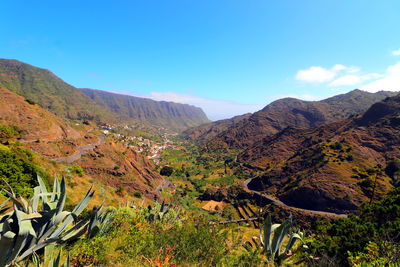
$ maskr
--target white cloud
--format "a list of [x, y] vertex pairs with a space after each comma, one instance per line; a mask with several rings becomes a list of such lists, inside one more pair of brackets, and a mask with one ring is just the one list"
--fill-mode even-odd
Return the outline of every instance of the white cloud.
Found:
[[331, 68], [333, 72], [334, 70], [334, 72], [341, 71], [347, 69], [347, 67], [341, 64], [337, 64], [335, 65]]
[[392, 51], [392, 55], [395, 56], [400, 56], [400, 47], [399, 49]]
[[379, 79], [376, 80], [362, 87], [359, 89], [371, 92], [377, 92], [382, 90], [391, 91], [400, 91], [400, 62], [397, 62], [396, 64], [388, 67], [385, 74]]
[[313, 66], [307, 69], [302, 70], [298, 71], [296, 75], [296, 79], [304, 82], [313, 83], [325, 84], [331, 87], [340, 87], [353, 86], [360, 85], [368, 81], [374, 80], [385, 76], [377, 73], [362, 74], [360, 68], [355, 66], [346, 66], [341, 64], [337, 64], [328, 69], [320, 66]]
[[320, 83], [327, 82], [333, 79], [336, 75], [336, 71], [332, 70], [329, 70], [319, 66], [312, 66], [310, 68], [298, 71], [297, 75], [296, 73], [296, 78], [297, 80], [311, 83]]
[[329, 84], [329, 86], [334, 87], [343, 86], [347, 86], [356, 85], [360, 84], [365, 81], [378, 78], [384, 76], [376, 73], [369, 73], [371, 74], [362, 75], [358, 75], [350, 74], [342, 76], [336, 79]]
[[263, 105], [249, 104], [243, 104], [235, 102], [230, 101], [213, 99], [196, 96], [188, 94], [184, 94], [173, 92], [152, 92], [147, 95], [136, 95], [138, 96], [148, 98], [159, 101], [169, 101], [179, 103], [183, 103], [193, 105], [202, 108], [207, 115], [209, 119], [214, 120], [229, 118], [234, 116], [257, 111], [263, 108]]
[[307, 69], [299, 70], [296, 75], [295, 78], [300, 81], [311, 83], [323, 83], [332, 81], [335, 77], [341, 73], [345, 72], [346, 73], [356, 73], [360, 71], [360, 68], [353, 66], [346, 66], [341, 64], [337, 64], [335, 65], [329, 69], [319, 66], [314, 66], [310, 67]]

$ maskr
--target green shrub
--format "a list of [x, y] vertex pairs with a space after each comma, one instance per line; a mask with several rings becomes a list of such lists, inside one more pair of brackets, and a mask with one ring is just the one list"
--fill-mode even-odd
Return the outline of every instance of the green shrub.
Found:
[[331, 148], [335, 150], [341, 150], [343, 147], [342, 143], [338, 142], [335, 143], [330, 145], [330, 149]]
[[[228, 231], [218, 227], [210, 227], [205, 221], [198, 217], [184, 223], [178, 223], [166, 226], [163, 222], [159, 221], [149, 222], [142, 216], [140, 210], [135, 210], [128, 208], [119, 208], [114, 214], [108, 227], [91, 240], [82, 240], [73, 246], [71, 252], [72, 260], [77, 266], [96, 265], [101, 265], [148, 266], [148, 260], [153, 262], [160, 258], [162, 262], [166, 257], [170, 258], [169, 262], [185, 266], [216, 266], [226, 262], [239, 261], [236, 257], [229, 255], [230, 250], [226, 243], [228, 236]], [[144, 207], [141, 209], [148, 209]]]
[[29, 99], [25, 99], [26, 102], [32, 105], [35, 105], [36, 104], [33, 100]]
[[137, 198], [142, 198], [142, 196], [140, 192], [136, 192], [132, 195]]
[[86, 176], [85, 175], [85, 173], [83, 169], [81, 169], [83, 168], [77, 165], [75, 165], [69, 168], [69, 169], [71, 173], [79, 176], [80, 177]]
[[394, 239], [394, 242], [400, 242], [400, 237], [398, 234], [400, 231], [400, 188], [392, 191], [382, 200], [374, 203], [361, 205], [355, 215], [351, 215], [347, 218], [343, 218], [337, 219], [331, 222], [320, 222], [317, 228], [317, 235], [315, 241], [309, 244], [312, 248], [316, 250], [318, 255], [322, 255], [326, 254], [330, 257], [334, 257], [339, 261], [341, 265], [348, 265], [347, 257], [349, 252], [355, 253], [362, 252], [370, 241], [377, 242], [383, 241], [387, 238]]
[[175, 170], [171, 167], [169, 166], [165, 166], [163, 167], [162, 167], [160, 171], [160, 175], [169, 177], [170, 176], [171, 176], [174, 171]]
[[0, 147], [0, 189], [8, 189], [6, 185], [2, 180], [3, 179], [11, 186], [16, 194], [20, 196], [30, 196], [33, 192], [32, 188], [37, 185], [36, 177], [36, 173], [39, 169], [32, 162], [32, 154], [28, 150], [21, 148], [16, 148], [14, 147], [10, 149], [6, 147]]
[[0, 142], [4, 143], [5, 142], [12, 138], [16, 135], [18, 134], [18, 133], [15, 128], [9, 126], [1, 125], [0, 126]]
[[364, 251], [360, 252], [353, 253], [349, 252], [349, 261], [351, 265], [355, 267], [370, 266], [377, 266], [375, 267], [384, 266], [396, 266], [395, 264], [400, 262], [400, 245], [398, 244], [385, 241], [382, 241], [377, 243], [373, 242], [369, 242], [365, 248]]

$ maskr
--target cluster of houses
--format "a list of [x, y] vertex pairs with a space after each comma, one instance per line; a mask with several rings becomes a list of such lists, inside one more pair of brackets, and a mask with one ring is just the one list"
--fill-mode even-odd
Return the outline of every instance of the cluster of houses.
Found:
[[[165, 133], [161, 134], [162, 140], [161, 142], [156, 142], [147, 138], [140, 136], [126, 136], [122, 134], [113, 132], [114, 127], [111, 125], [103, 123], [98, 125], [102, 132], [106, 135], [111, 135], [116, 138], [118, 142], [122, 142], [129, 148], [136, 152], [141, 153], [147, 156], [147, 158], [151, 159], [157, 164], [159, 164], [160, 157], [162, 151], [168, 148], [174, 149], [175, 147], [170, 139], [170, 134]], [[125, 126], [124, 129], [129, 129], [128, 126]]]

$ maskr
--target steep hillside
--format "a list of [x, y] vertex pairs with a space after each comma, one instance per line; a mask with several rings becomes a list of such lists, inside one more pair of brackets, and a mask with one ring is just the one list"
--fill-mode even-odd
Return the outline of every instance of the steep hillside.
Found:
[[367, 110], [373, 104], [395, 94], [396, 93], [383, 91], [376, 93], [370, 93], [359, 90], [354, 90], [348, 93], [336, 96], [320, 101], [304, 101], [292, 98], [285, 98], [273, 102], [261, 110], [253, 114], [247, 119], [241, 121], [232, 127], [212, 138], [209, 143], [211, 147], [226, 147], [243, 149], [252, 145], [260, 141], [265, 137], [279, 132], [287, 127], [303, 128], [307, 128], [347, 118], [352, 115], [358, 114]]
[[121, 117], [133, 119], [169, 128], [182, 129], [195, 126], [209, 122], [205, 114], [202, 109], [191, 105], [160, 101], [156, 101], [149, 99], [125, 95], [117, 94], [99, 90], [87, 89], [79, 89], [85, 94], [101, 106], [110, 109]]
[[332, 211], [341, 211], [352, 210], [363, 201], [369, 201], [380, 198], [394, 185], [399, 184], [398, 177], [391, 176], [385, 171], [389, 161], [400, 158], [400, 96], [395, 96], [375, 104], [361, 116], [308, 129], [287, 128], [277, 134], [265, 138], [238, 155], [238, 161], [254, 167], [265, 169], [265, 174], [253, 179], [249, 184], [250, 188], [272, 193], [288, 204], [303, 208]]
[[149, 99], [119, 95], [101, 91], [95, 91], [86, 89], [80, 90], [66, 83], [49, 71], [20, 62], [16, 60], [0, 59], [0, 88], [5, 88], [23, 96], [33, 103], [37, 103], [42, 107], [49, 110], [58, 116], [69, 119], [78, 119], [93, 120], [97, 122], [117, 123], [123, 121], [126, 123], [137, 123], [137, 121], [158, 127], [162, 126], [166, 128], [181, 129], [196, 126], [209, 121], [203, 111], [199, 108], [193, 106], [182, 104], [160, 101], [154, 101]]
[[206, 140], [210, 140], [210, 139], [227, 130], [235, 127], [241, 122], [247, 119], [251, 116], [251, 112], [243, 115], [233, 117], [233, 118], [221, 120], [205, 124], [195, 127], [189, 129], [183, 132], [184, 137], [188, 138], [188, 139], [201, 141]]
[[[15, 142], [24, 144], [24, 147], [28, 148], [35, 152], [41, 159], [40, 163], [50, 172], [62, 173], [67, 169], [72, 168], [77, 165], [82, 167], [87, 176], [79, 178], [79, 184], [75, 185], [77, 191], [85, 191], [80, 185], [94, 183], [101, 187], [108, 187], [108, 192], [118, 191], [120, 195], [128, 197], [137, 191], [144, 196], [152, 198], [157, 195], [156, 187], [163, 182], [163, 178], [158, 174], [153, 172], [154, 164], [141, 155], [119, 144], [107, 140], [99, 134], [96, 125], [72, 124], [37, 105], [27, 100], [21, 96], [4, 88], [0, 88], [0, 125], [6, 125], [14, 128], [18, 131]], [[114, 196], [110, 199], [118, 197]]]
[[110, 110], [99, 107], [96, 103], [74, 87], [66, 83], [49, 71], [44, 69], [39, 68], [14, 60], [4, 59], [0, 59], [0, 87], [13, 91], [38, 104], [42, 107], [51, 111], [60, 117], [71, 119], [93, 119], [105, 121], [109, 121], [115, 118]]

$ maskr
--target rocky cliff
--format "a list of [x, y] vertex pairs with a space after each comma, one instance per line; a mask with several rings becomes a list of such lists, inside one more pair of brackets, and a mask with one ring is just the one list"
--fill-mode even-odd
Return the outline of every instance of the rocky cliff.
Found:
[[83, 93], [102, 107], [109, 109], [122, 118], [134, 119], [156, 125], [162, 126], [167, 128], [184, 129], [209, 122], [207, 117], [201, 108], [189, 105], [163, 101], [156, 101], [149, 99], [125, 95], [117, 94], [99, 90], [87, 89], [80, 89]]

